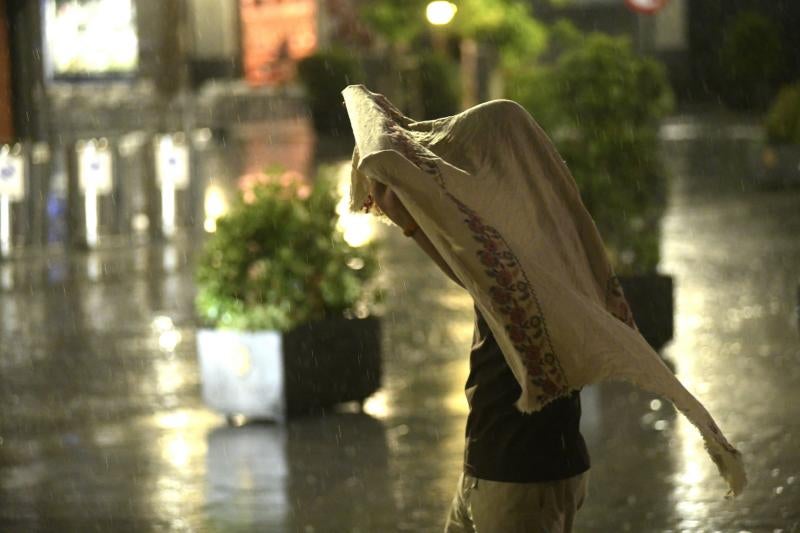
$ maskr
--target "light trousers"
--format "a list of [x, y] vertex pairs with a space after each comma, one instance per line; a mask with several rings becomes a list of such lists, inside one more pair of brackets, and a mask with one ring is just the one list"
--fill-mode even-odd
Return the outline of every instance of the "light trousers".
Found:
[[462, 474], [459, 480], [458, 486], [445, 527], [445, 533], [571, 533], [576, 513], [582, 505], [586, 495], [588, 482], [588, 472], [574, 477], [551, 482], [515, 483], [489, 481]]

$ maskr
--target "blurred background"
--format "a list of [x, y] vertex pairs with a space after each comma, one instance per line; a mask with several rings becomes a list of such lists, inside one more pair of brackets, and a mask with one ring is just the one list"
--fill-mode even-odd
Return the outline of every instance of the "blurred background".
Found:
[[[730, 502], [695, 430], [665, 402], [621, 383], [585, 388], [583, 429], [593, 457], [592, 486], [576, 531], [800, 531], [800, 31], [800, 3], [788, 0], [149, 0], [0, 0], [0, 531], [235, 531], [318, 532], [440, 531], [461, 466], [467, 405], [463, 393], [473, 326], [472, 301], [390, 226], [345, 213], [352, 137], [340, 93], [347, 84], [363, 83], [418, 120], [445, 116], [497, 97], [518, 100], [547, 131], [568, 164], [601, 231], [644, 334], [745, 455], [751, 484], [743, 496]], [[218, 402], [221, 376], [264, 399], [263, 383], [248, 383], [260, 363], [252, 340], [220, 340], [221, 367], [208, 367], [198, 331], [278, 331], [285, 350], [278, 357], [287, 380], [267, 414]], [[350, 325], [317, 325], [335, 315], [352, 323], [375, 316], [379, 324], [346, 336], [359, 339], [355, 347], [335, 344]]]

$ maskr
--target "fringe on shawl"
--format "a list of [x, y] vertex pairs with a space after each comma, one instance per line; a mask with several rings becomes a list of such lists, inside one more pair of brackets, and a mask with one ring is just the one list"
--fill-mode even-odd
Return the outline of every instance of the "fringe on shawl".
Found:
[[730, 452], [721, 446], [714, 440], [707, 439], [704, 435], [705, 447], [718, 469], [720, 474], [726, 481], [730, 488], [729, 492], [725, 495], [729, 499], [741, 494], [747, 484], [747, 478], [741, 454], [738, 451]]

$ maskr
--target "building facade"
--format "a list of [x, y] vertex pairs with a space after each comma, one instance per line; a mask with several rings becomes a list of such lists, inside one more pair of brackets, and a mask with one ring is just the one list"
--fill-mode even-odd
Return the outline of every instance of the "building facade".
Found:
[[[10, 82], [13, 99], [3, 97], [0, 114], [13, 107], [13, 120], [0, 122], [0, 135], [33, 140], [63, 139], [70, 140], [98, 134], [113, 135], [132, 130], [173, 130], [196, 126], [218, 126], [228, 120], [261, 120], [272, 113], [297, 112], [296, 91], [282, 85], [290, 78], [291, 63], [316, 49], [317, 4], [316, 0], [126, 0], [3, 0], [0, 45], [5, 38], [9, 44], [0, 51], [0, 96], [5, 82]], [[14, 133], [5, 133], [8, 122], [14, 125]], [[1, 76], [4, 68], [11, 71], [9, 76]]]

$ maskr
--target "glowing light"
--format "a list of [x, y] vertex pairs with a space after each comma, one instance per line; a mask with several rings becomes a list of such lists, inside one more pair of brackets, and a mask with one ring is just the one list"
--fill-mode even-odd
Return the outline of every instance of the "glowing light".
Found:
[[349, 164], [344, 164], [339, 172], [337, 191], [341, 197], [336, 207], [336, 211], [339, 216], [337, 227], [342, 233], [344, 239], [350, 246], [357, 247], [363, 246], [374, 240], [376, 232], [374, 216], [366, 213], [355, 213], [351, 211], [349, 207], [350, 189], [350, 179]]
[[182, 340], [182, 336], [180, 332], [175, 329], [172, 319], [168, 316], [159, 315], [154, 318], [151, 323], [151, 327], [158, 337], [158, 345], [162, 351], [171, 353]]
[[170, 330], [164, 332], [159, 335], [159, 346], [162, 351], [169, 352], [173, 352], [182, 339], [181, 333], [175, 330]]
[[206, 190], [204, 202], [204, 208], [206, 216], [204, 223], [204, 228], [207, 232], [212, 233], [216, 231], [216, 225], [217, 219], [224, 215], [228, 210], [228, 202], [224, 191], [219, 187], [215, 185], [210, 185]]
[[376, 418], [381, 419], [385, 419], [391, 414], [391, 410], [388, 404], [388, 399], [386, 391], [379, 391], [367, 398], [363, 405], [363, 412]]
[[429, 3], [426, 9], [426, 17], [429, 22], [434, 25], [445, 25], [451, 22], [457, 11], [457, 7], [454, 3], [446, 1], [434, 1]]
[[353, 217], [347, 217], [344, 221], [340, 218], [340, 225], [343, 226], [343, 237], [350, 246], [359, 247], [366, 245], [374, 239], [375, 233], [374, 228], [369, 221], [357, 220], [353, 220]]
[[0, 197], [0, 256], [7, 256], [11, 250], [11, 240], [10, 201], [9, 196], [2, 194]]
[[55, 74], [70, 74], [120, 72], [130, 72], [137, 69], [139, 50], [136, 28], [136, 11], [132, 0], [96, 0], [89, 2], [64, 2], [59, 4], [54, 0], [50, 0], [45, 6], [48, 52], [48, 62]]
[[142, 213], [138, 213], [132, 217], [132, 227], [137, 233], [142, 233], [148, 230], [149, 226], [149, 218], [146, 214]]
[[157, 331], [166, 331], [172, 329], [174, 326], [172, 319], [168, 316], [160, 315], [154, 318], [151, 324], [152, 328]]
[[155, 416], [155, 424], [158, 428], [167, 429], [175, 429], [187, 427], [190, 422], [190, 417], [188, 412], [184, 411], [173, 411]]
[[188, 465], [192, 450], [189, 444], [183, 436], [179, 434], [175, 434], [164, 438], [164, 442], [162, 448], [162, 457], [176, 468], [183, 468]]

